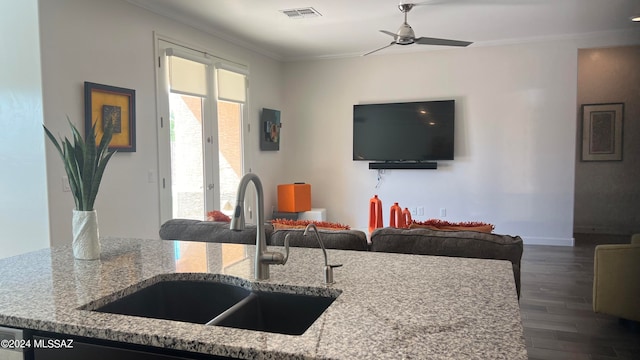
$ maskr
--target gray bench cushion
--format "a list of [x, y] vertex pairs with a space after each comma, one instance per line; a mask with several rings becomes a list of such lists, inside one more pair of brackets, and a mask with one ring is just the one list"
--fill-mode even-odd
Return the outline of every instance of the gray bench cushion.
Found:
[[[229, 229], [229, 223], [223, 222], [202, 221], [189, 219], [170, 219], [161, 226], [159, 233], [161, 239], [168, 240], [182, 240], [224, 243], [255, 244], [256, 238], [256, 226], [247, 226], [245, 230], [239, 231], [233, 231]], [[265, 231], [268, 238], [273, 229], [269, 226], [265, 226]]]

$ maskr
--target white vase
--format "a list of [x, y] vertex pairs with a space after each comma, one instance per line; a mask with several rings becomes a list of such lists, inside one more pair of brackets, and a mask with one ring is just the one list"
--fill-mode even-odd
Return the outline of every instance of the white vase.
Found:
[[100, 247], [98, 230], [97, 213], [95, 210], [91, 211], [83, 211], [73, 210], [72, 225], [73, 241], [72, 245], [74, 257], [81, 260], [94, 260], [100, 258]]

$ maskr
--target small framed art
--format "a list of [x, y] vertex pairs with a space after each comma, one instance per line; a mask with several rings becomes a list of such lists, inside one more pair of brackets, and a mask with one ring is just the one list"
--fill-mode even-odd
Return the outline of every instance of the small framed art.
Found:
[[622, 161], [623, 120], [624, 108], [624, 103], [608, 103], [606, 104], [586, 104], [582, 105], [582, 161]]
[[264, 151], [278, 151], [280, 143], [280, 130], [282, 125], [280, 119], [281, 111], [266, 108], [262, 108], [261, 119], [262, 128], [260, 132], [260, 149]]
[[96, 124], [96, 138], [98, 142], [102, 136], [104, 124], [104, 119], [111, 118], [114, 124], [114, 134], [109, 149], [121, 152], [136, 152], [135, 109], [135, 90], [93, 83], [85, 81], [84, 86], [85, 116], [85, 135], [90, 131], [94, 123]]

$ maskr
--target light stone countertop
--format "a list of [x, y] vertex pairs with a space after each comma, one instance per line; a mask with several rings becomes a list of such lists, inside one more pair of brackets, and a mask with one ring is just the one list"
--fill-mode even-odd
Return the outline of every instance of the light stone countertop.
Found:
[[489, 359], [527, 360], [527, 355], [511, 263], [506, 261], [332, 250], [328, 250], [329, 262], [344, 264], [333, 271], [336, 283], [328, 287], [323, 284], [323, 258], [321, 249], [292, 248], [287, 265], [271, 265], [271, 278], [256, 285], [264, 287], [298, 286], [343, 292], [303, 335], [296, 336], [95, 312], [79, 309], [85, 304], [113, 299], [120, 290], [163, 274], [180, 273], [179, 277], [197, 279], [213, 277], [222, 274], [249, 280], [253, 279], [254, 246], [226, 244], [134, 239], [104, 238], [102, 242], [101, 260], [92, 261], [74, 260], [70, 246], [42, 250], [0, 260], [0, 326], [15, 327], [225, 356], [252, 359]]

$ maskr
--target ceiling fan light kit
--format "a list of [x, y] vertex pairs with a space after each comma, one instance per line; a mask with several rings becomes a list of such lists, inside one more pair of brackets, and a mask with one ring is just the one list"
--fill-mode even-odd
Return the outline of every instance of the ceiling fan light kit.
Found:
[[391, 43], [382, 47], [366, 53], [362, 56], [366, 56], [394, 45], [406, 45], [417, 44], [426, 45], [449, 46], [465, 47], [473, 43], [472, 42], [456, 40], [425, 37], [420, 37], [416, 38], [414, 31], [407, 21], [407, 13], [415, 6], [424, 4], [426, 3], [405, 3], [401, 2], [398, 6], [398, 8], [404, 15], [404, 22], [395, 33], [384, 30], [379, 31], [383, 33], [391, 36], [395, 39]]

